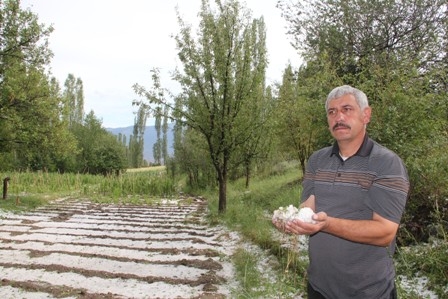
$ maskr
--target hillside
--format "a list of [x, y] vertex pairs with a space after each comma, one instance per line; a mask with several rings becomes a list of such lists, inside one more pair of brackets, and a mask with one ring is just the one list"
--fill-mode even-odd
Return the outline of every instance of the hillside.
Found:
[[[144, 150], [143, 155], [144, 159], [150, 162], [154, 162], [153, 153], [153, 147], [157, 139], [156, 131], [155, 126], [146, 126], [144, 134]], [[132, 126], [116, 128], [106, 128], [106, 130], [117, 136], [121, 133], [121, 134], [126, 136], [126, 141], [129, 142], [130, 137], [133, 133], [133, 124]], [[168, 135], [168, 151], [171, 156], [173, 154], [173, 150], [172, 146], [173, 142], [173, 134], [172, 132], [174, 124], [169, 124]]]

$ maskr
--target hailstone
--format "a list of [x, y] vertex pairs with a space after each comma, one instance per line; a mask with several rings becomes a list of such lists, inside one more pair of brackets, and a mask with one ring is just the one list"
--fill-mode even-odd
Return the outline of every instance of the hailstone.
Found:
[[317, 222], [312, 219], [312, 217], [314, 213], [312, 209], [308, 207], [303, 207], [305, 208], [298, 209], [292, 205], [287, 206], [289, 207], [280, 207], [276, 210], [274, 211], [272, 219], [275, 221], [286, 222], [291, 221], [297, 219], [304, 222], [311, 223], [315, 224]]
[[315, 224], [317, 222], [312, 218], [315, 213], [314, 212], [311, 208], [307, 207], [304, 207], [300, 209], [298, 213], [298, 217], [297, 218], [302, 221], [307, 223], [311, 223]]

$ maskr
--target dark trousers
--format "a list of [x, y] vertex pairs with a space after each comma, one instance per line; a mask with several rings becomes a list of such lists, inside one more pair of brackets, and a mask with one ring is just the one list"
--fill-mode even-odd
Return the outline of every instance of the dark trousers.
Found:
[[[320, 293], [318, 291], [314, 290], [312, 286], [308, 283], [307, 287], [308, 299], [327, 299]], [[397, 299], [397, 292], [395, 286], [390, 295], [390, 299]]]

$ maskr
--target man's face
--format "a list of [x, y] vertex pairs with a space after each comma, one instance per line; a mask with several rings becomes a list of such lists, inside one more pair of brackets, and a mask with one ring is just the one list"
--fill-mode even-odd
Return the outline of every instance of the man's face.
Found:
[[354, 96], [350, 94], [348, 94], [341, 97], [334, 99], [329, 102], [327, 113], [327, 119], [332, 136], [338, 141], [351, 141], [359, 138], [363, 138], [364, 136], [365, 125], [370, 121], [371, 111], [370, 107], [365, 108], [362, 112]]

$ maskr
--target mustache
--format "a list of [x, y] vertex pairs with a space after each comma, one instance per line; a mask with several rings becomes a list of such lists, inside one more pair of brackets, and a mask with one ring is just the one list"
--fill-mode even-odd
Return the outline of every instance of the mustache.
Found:
[[337, 122], [333, 127], [332, 130], [334, 130], [340, 127], [350, 129], [352, 128], [350, 126], [346, 124], [341, 122]]

